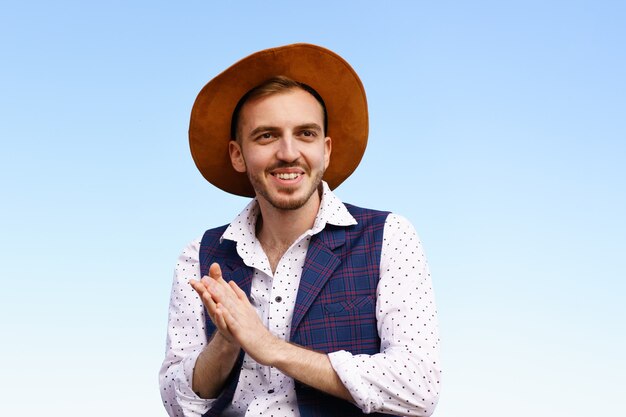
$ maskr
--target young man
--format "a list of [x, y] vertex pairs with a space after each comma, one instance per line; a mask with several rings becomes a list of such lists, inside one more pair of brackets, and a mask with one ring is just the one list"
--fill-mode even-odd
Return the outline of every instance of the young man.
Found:
[[358, 76], [346, 62], [331, 51], [313, 45], [297, 44], [258, 52], [233, 65], [206, 85], [194, 104], [190, 127], [191, 151], [198, 168], [211, 183], [232, 194], [256, 197], [229, 225], [210, 230], [184, 250], [177, 265], [170, 304], [166, 355], [160, 374], [161, 394], [170, 416], [224, 415], [233, 416], [353, 416], [368, 413], [427, 416], [433, 412], [439, 393], [438, 331], [430, 277], [421, 245], [411, 224], [398, 215], [342, 204], [332, 191], [356, 169], [365, 149], [368, 128], [366, 96]]

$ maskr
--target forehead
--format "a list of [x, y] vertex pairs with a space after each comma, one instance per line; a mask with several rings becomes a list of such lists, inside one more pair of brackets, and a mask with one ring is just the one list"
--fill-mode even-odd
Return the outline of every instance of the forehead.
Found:
[[317, 123], [321, 126], [323, 122], [323, 110], [322, 106], [313, 95], [301, 89], [292, 89], [289, 90], [254, 98], [246, 102], [241, 109], [240, 118], [240, 126], [252, 124], [295, 123]]

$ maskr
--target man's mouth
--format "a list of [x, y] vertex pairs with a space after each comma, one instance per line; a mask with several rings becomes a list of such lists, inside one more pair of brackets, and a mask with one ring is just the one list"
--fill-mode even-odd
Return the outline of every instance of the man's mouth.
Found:
[[274, 173], [276, 174], [271, 174], [273, 175], [279, 179], [284, 180], [293, 180], [297, 178], [302, 174], [298, 173]]

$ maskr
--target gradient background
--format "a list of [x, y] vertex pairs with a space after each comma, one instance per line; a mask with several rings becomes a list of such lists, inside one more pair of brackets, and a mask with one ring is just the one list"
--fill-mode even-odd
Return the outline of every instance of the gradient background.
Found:
[[359, 73], [368, 93], [371, 115], [370, 145], [359, 169], [336, 191], [342, 199], [360, 205], [395, 211], [409, 218], [420, 233], [431, 265], [440, 316], [444, 368], [443, 391], [435, 417], [623, 416], [626, 366], [625, 304], [626, 238], [626, 1], [333, 1], [299, 2], [125, 1], [4, 1], [0, 15], [0, 226], [1, 414], [9, 416], [61, 415], [66, 416], [164, 416], [156, 377], [163, 356], [168, 302], [173, 268], [180, 249], [206, 229], [229, 221], [248, 201], [219, 191], [204, 181], [191, 160], [186, 136], [190, 109], [197, 93], [210, 78], [240, 58], [259, 49], [302, 41], [324, 45], [346, 58]]

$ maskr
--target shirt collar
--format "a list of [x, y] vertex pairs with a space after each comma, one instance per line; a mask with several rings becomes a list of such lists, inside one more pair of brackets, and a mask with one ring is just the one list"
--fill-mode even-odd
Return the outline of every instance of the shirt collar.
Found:
[[[323, 192], [320, 207], [312, 228], [304, 234], [309, 235], [313, 235], [322, 231], [327, 224], [338, 226], [348, 226], [357, 224], [357, 222], [337, 196], [331, 191], [327, 183], [323, 180]], [[237, 216], [229, 225], [221, 238], [238, 242], [251, 242], [256, 240], [255, 230], [256, 226], [256, 221], [260, 210], [256, 197]]]

